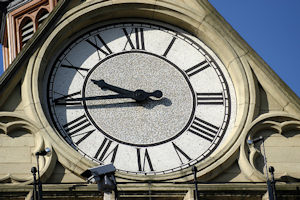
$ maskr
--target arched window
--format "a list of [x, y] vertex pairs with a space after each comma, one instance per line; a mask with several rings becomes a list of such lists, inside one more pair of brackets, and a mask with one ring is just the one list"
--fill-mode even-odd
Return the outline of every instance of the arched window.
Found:
[[37, 27], [39, 27], [42, 22], [48, 17], [49, 13], [47, 9], [42, 8], [39, 12], [36, 17]]
[[19, 31], [20, 29], [20, 43], [21, 43], [20, 45], [22, 48], [33, 35], [34, 33], [34, 25], [32, 20], [28, 17], [27, 17], [23, 19], [20, 26]]

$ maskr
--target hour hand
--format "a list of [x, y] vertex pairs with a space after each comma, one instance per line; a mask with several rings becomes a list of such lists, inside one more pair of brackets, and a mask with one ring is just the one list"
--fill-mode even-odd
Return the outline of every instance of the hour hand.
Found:
[[162, 93], [160, 90], [157, 90], [153, 92], [149, 93], [150, 92], [146, 92], [143, 90], [138, 90], [134, 91], [134, 93], [133, 100], [134, 98], [137, 102], [141, 102], [146, 100], [150, 97], [152, 97], [161, 98], [163, 94]]
[[92, 79], [91, 81], [102, 89], [107, 89], [120, 94], [133, 95], [134, 92], [132, 91], [117, 87], [118, 86], [114, 86], [107, 83], [102, 79], [103, 80], [94, 80]]
[[122, 98], [130, 98], [135, 100], [138, 102], [142, 102], [146, 100], [150, 97], [162, 98], [162, 93], [160, 90], [156, 90], [156, 91], [150, 93], [143, 90], [137, 89], [139, 90], [132, 91], [121, 88], [108, 84], [103, 80], [94, 80], [92, 79], [91, 81], [102, 89], [107, 89], [117, 93], [125, 96]]

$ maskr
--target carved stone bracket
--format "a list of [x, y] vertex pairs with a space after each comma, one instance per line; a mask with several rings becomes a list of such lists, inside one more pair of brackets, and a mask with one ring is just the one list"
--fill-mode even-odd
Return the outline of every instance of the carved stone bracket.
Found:
[[270, 113], [262, 115], [254, 121], [252, 123], [249, 128], [241, 146], [239, 162], [240, 167], [245, 176], [252, 181], [266, 181], [266, 175], [263, 157], [262, 143], [252, 144], [251, 145], [247, 144], [247, 140], [251, 140], [262, 136], [264, 139], [265, 149], [268, 166], [273, 166], [275, 169], [275, 177], [277, 178], [285, 176], [296, 178], [300, 178], [300, 168], [299, 164], [300, 160], [300, 119], [286, 113], [281, 112], [277, 113]]
[[[33, 181], [33, 177], [31, 173], [31, 168], [37, 164], [36, 161], [35, 153], [40, 151], [47, 147], [52, 148], [51, 144], [47, 142], [43, 136], [41, 129], [31, 121], [29, 121], [26, 117], [19, 114], [8, 112], [0, 112], [0, 182], [4, 183], [25, 184], [29, 184]], [[47, 172], [52, 170], [51, 163], [55, 163], [56, 155], [53, 153], [39, 158], [40, 171], [40, 175], [43, 176]]]

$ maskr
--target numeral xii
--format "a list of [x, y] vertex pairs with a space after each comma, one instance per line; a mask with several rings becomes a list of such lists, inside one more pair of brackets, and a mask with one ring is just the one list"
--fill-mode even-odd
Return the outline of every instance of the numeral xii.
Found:
[[[125, 49], [128, 43], [132, 49], [140, 49], [145, 50], [145, 46], [144, 33], [144, 29], [142, 28], [134, 28], [132, 29], [130, 34], [128, 33], [126, 28], [122, 28], [122, 29], [127, 40], [125, 45], [124, 48]], [[132, 31], [133, 33], [134, 31], [135, 39], [135, 45], [131, 38]]]

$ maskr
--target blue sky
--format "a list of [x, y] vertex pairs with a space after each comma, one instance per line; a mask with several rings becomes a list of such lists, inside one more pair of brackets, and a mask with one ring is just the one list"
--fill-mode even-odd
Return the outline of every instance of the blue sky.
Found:
[[297, 59], [300, 59], [300, 0], [209, 0], [210, 2], [218, 11], [232, 26], [248, 43], [269, 65], [294, 92], [300, 97], [300, 61]]
[[[228, 0], [209, 0], [213, 5], [221, 14], [233, 27], [248, 43], [270, 66], [292, 89], [300, 98], [300, 61], [298, 60], [300, 57], [300, 0]], [[2, 74], [2, 54], [1, 52], [0, 74]]]

